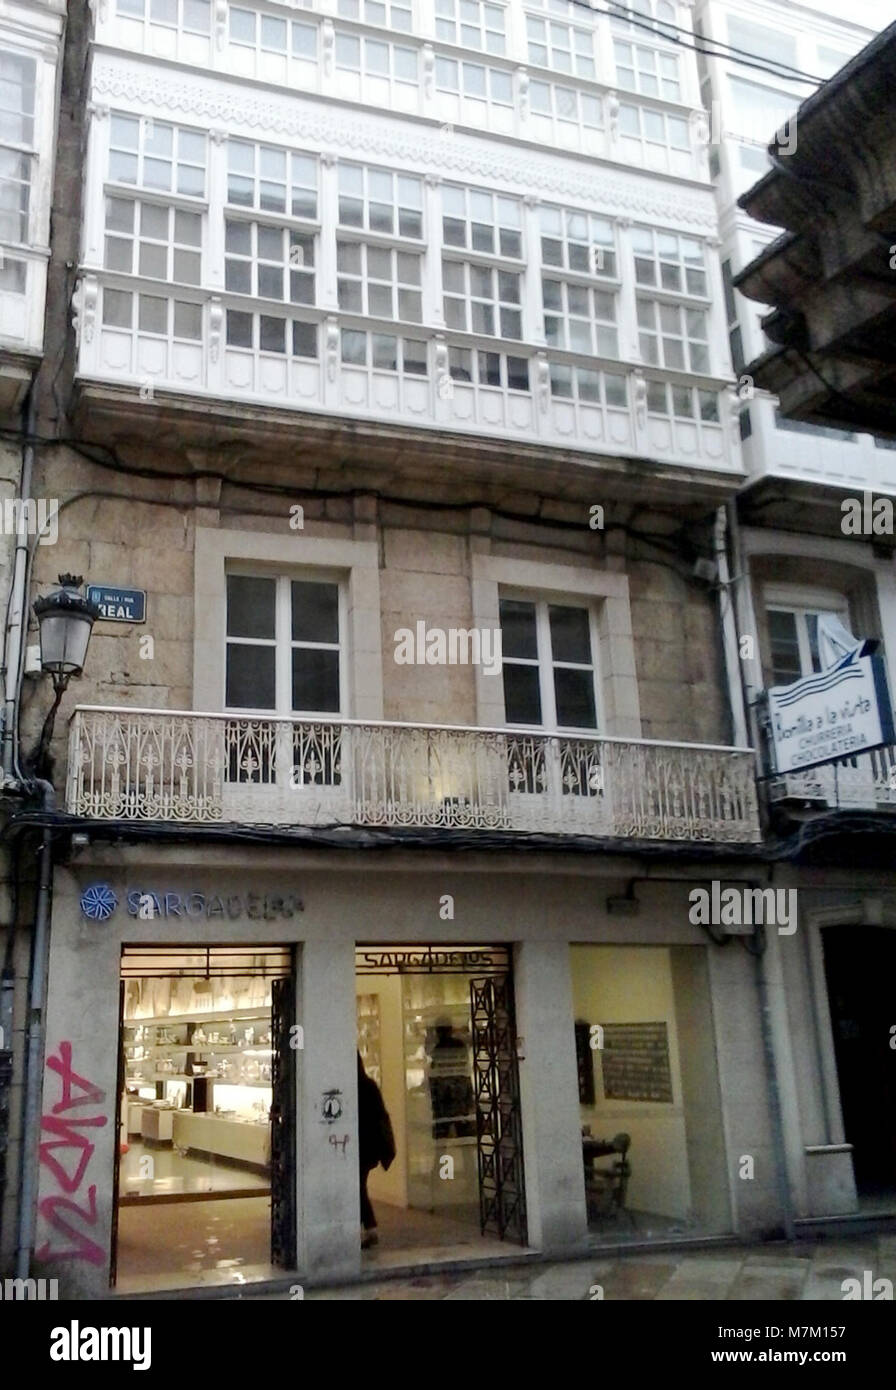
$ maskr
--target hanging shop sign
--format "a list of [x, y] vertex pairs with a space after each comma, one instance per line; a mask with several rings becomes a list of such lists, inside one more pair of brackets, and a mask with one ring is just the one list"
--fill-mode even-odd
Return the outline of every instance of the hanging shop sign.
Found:
[[146, 619], [146, 591], [111, 586], [87, 584], [87, 599], [98, 607], [100, 620], [134, 623], [143, 623]]
[[767, 693], [771, 746], [775, 772], [779, 774], [811, 768], [895, 742], [892, 710], [883, 661], [881, 655], [859, 656], [860, 647], [830, 668], [803, 678], [788, 686], [770, 688]]
[[356, 953], [356, 972], [360, 975], [406, 973], [501, 975], [507, 974], [510, 968], [508, 948], [502, 947], [472, 947], [468, 949], [410, 948], [393, 947], [388, 949], [358, 949]]

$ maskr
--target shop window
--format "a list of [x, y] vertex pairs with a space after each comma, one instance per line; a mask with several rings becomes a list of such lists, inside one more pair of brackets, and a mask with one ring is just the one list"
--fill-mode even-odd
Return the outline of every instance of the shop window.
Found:
[[230, 573], [227, 577], [226, 672], [226, 706], [232, 710], [267, 711], [273, 714], [335, 714], [342, 709], [341, 681], [342, 661], [340, 638], [340, 592], [338, 583], [289, 576]]
[[[613, 1240], [727, 1232], [731, 1219], [722, 1110], [706, 948], [694, 946], [575, 945], [570, 948], [573, 989], [573, 1015], [580, 1110], [583, 1188], [590, 1229]], [[676, 909], [686, 921], [687, 906], [673, 908], [671, 901], [665, 908], [666, 920], [676, 920]]]
[[549, 730], [572, 729], [595, 731], [597, 726], [596, 673], [594, 657], [593, 615], [588, 607], [502, 596], [500, 601], [505, 717], [508, 724], [545, 728]]

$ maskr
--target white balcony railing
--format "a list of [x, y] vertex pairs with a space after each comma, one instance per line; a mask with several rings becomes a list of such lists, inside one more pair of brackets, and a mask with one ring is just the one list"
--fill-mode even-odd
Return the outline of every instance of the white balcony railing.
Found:
[[260, 718], [82, 706], [72, 715], [66, 805], [69, 813], [94, 819], [196, 823], [256, 823], [296, 826], [438, 827], [680, 841], [756, 842], [760, 839], [753, 755], [749, 750], [581, 736], [572, 737], [503, 730], [343, 720]]
[[780, 776], [769, 782], [769, 799], [772, 803], [791, 802], [809, 802], [833, 810], [865, 810], [896, 809], [896, 746], [889, 745], [865, 754], [856, 755], [831, 764]]

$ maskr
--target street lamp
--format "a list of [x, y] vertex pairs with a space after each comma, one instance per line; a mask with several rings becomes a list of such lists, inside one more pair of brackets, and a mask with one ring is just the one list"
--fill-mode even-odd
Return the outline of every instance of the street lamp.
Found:
[[93, 623], [99, 615], [99, 608], [87, 600], [80, 591], [82, 577], [62, 573], [59, 577], [60, 588], [34, 602], [33, 609], [39, 625], [42, 670], [49, 673], [52, 679], [55, 697], [45, 720], [33, 761], [38, 775], [42, 772], [60, 701], [72, 676], [80, 674], [83, 668]]

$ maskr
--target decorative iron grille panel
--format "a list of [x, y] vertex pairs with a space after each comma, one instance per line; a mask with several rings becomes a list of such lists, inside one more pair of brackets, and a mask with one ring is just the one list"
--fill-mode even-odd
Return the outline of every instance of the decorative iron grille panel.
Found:
[[272, 1096], [271, 1119], [271, 1263], [278, 1267], [292, 1269], [296, 1268], [296, 1118], [295, 1095], [295, 1052], [292, 1046], [291, 1028], [295, 1022], [296, 996], [294, 973], [286, 978], [272, 980]]
[[525, 1245], [527, 1238], [521, 1117], [513, 1003], [512, 978], [509, 973], [503, 977], [472, 980], [470, 985], [480, 1202], [480, 1224], [482, 1232], [493, 1231], [502, 1239], [509, 1238]]

